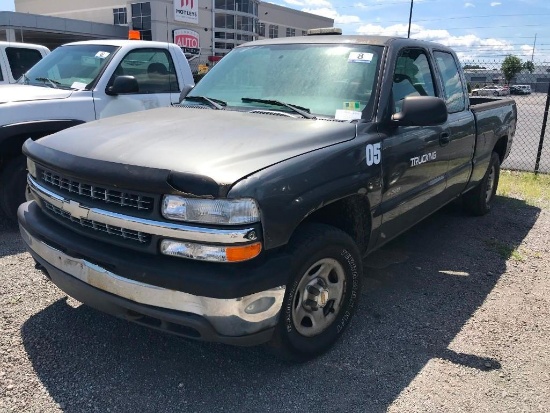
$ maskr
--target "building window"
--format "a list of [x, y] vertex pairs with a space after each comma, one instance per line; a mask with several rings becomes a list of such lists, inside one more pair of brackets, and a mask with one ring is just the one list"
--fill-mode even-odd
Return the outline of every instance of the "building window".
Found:
[[278, 38], [278, 26], [276, 25], [269, 25], [269, 38]]
[[127, 15], [127, 9], [125, 8], [114, 8], [113, 11], [114, 21], [114, 25], [126, 25], [128, 24]]
[[302, 36], [306, 36], [307, 35], [307, 31], [306, 30], [302, 30]]
[[132, 29], [140, 31], [142, 41], [143, 40], [152, 40], [151, 23], [151, 7], [149, 2], [142, 3], [131, 3], [132, 21]]
[[257, 0], [215, 0], [215, 9], [234, 11], [237, 11], [250, 14], [257, 16]]
[[215, 13], [215, 27], [217, 28], [221, 28], [234, 29], [235, 27], [235, 16], [233, 15]]
[[294, 28], [286, 28], [286, 37], [295, 37], [296, 33], [294, 32], [296, 32]]
[[258, 26], [258, 35], [264, 37], [265, 37], [265, 23], [259, 23]]

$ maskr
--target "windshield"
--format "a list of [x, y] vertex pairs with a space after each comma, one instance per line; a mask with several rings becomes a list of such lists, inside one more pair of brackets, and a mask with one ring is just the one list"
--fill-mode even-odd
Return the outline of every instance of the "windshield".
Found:
[[202, 96], [222, 101], [227, 104], [226, 108], [257, 108], [290, 112], [289, 108], [274, 103], [253, 101], [256, 99], [277, 101], [307, 109], [311, 114], [345, 120], [360, 119], [368, 119], [372, 116], [373, 96], [378, 76], [382, 47], [361, 45], [313, 44], [287, 44], [281, 45], [252, 46], [236, 48], [220, 61], [196, 86], [188, 96]]
[[75, 45], [73, 46], [63, 46], [56, 49], [40, 61], [22, 76], [17, 82], [20, 83], [57, 88], [82, 90], [93, 82], [116, 48], [115, 46], [97, 45]]

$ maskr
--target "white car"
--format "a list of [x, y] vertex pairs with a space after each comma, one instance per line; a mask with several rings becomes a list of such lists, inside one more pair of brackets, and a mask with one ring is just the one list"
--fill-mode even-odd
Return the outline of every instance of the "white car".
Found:
[[504, 96], [509, 95], [510, 92], [509, 89], [501, 86], [493, 85], [488, 85], [478, 89], [473, 89], [471, 93], [474, 96]]
[[172, 43], [132, 40], [95, 40], [71, 43], [58, 47], [21, 76], [16, 84], [0, 85], [0, 206], [9, 218], [15, 219], [17, 206], [25, 201], [26, 169], [26, 160], [21, 151], [24, 141], [29, 138], [36, 139], [79, 124], [116, 115], [161, 107], [167, 107], [180, 102], [180, 94], [184, 86], [190, 87], [195, 86], [192, 73], [183, 51], [180, 47]]

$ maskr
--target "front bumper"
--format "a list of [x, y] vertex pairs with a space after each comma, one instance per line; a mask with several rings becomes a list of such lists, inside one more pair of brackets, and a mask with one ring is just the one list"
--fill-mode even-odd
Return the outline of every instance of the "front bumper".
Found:
[[[86, 244], [88, 240], [61, 227], [54, 235], [49, 227], [53, 224], [40, 210], [33, 201], [21, 205], [18, 212], [21, 234], [31, 255], [45, 270], [52, 281], [61, 289], [79, 301], [103, 311], [125, 319], [176, 334], [192, 338], [241, 345], [255, 345], [269, 340], [277, 322], [285, 292], [285, 286], [277, 286], [244, 295], [222, 298], [196, 294], [160, 285], [156, 285], [120, 275], [109, 265], [98, 265], [89, 255], [67, 251], [64, 245], [71, 245], [73, 249], [80, 242]], [[183, 279], [190, 268], [206, 268], [194, 266], [193, 262], [176, 259]], [[222, 271], [227, 266], [209, 264], [210, 271]], [[158, 280], [162, 281], [163, 265], [157, 265]], [[212, 286], [212, 279], [207, 277], [203, 281], [206, 286]], [[93, 241], [88, 247], [97, 248], [101, 254], [101, 248]], [[159, 262], [172, 260], [156, 256]], [[117, 252], [111, 249], [111, 256], [117, 256]], [[134, 261], [142, 260], [133, 253]], [[116, 267], [123, 263], [119, 258]], [[146, 258], [154, 261], [155, 257]], [[128, 261], [128, 268], [133, 265]]]

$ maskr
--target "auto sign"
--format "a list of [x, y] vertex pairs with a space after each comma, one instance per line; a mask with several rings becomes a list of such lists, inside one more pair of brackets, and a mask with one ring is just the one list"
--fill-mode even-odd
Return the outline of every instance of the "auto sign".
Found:
[[181, 47], [188, 58], [191, 56], [195, 56], [200, 54], [200, 36], [198, 32], [192, 30], [186, 29], [178, 29], [173, 31], [174, 43]]

